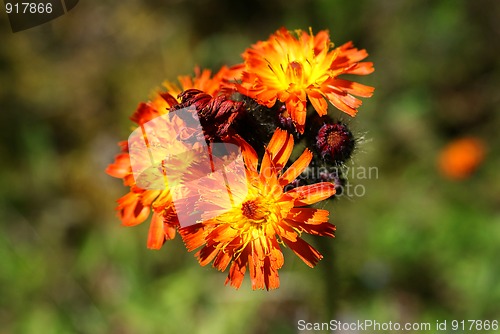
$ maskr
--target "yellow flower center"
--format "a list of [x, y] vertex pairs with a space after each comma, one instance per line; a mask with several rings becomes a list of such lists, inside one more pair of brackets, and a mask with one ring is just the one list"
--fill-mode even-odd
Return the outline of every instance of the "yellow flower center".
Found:
[[304, 70], [303, 66], [300, 62], [294, 61], [293, 61], [289, 63], [288, 64], [285, 74], [289, 83], [296, 83], [296, 84], [301, 86], [303, 85], [304, 77]]
[[283, 209], [279, 202], [270, 194], [265, 194], [262, 190], [264, 189], [257, 187], [252, 187], [249, 192], [249, 194], [243, 203], [239, 207], [234, 207], [232, 215], [235, 219], [230, 221], [234, 229], [238, 229], [241, 236], [247, 235], [254, 239], [257, 235], [262, 235], [269, 228], [280, 221], [283, 215]]
[[232, 227], [237, 230], [239, 235], [242, 239], [242, 245], [241, 250], [251, 242], [258, 240], [259, 239], [265, 253], [269, 252], [267, 238], [272, 236], [276, 233], [274, 225], [280, 222], [282, 218], [282, 208], [279, 203], [269, 196], [262, 196], [262, 194], [255, 194], [243, 202], [239, 208], [234, 208], [237, 210], [235, 218], [239, 216], [235, 221], [233, 219]]
[[261, 223], [265, 221], [266, 216], [270, 214], [269, 210], [262, 205], [259, 204], [257, 200], [249, 200], [242, 203], [241, 209], [243, 216], [247, 217], [247, 218], [256, 222]]
[[[274, 86], [279, 88], [280, 90], [289, 92], [296, 91], [307, 90], [312, 85], [314, 86], [319, 85], [329, 77], [328, 67], [323, 63], [312, 57], [303, 56], [294, 60], [289, 59], [289, 55], [285, 55], [288, 59], [287, 61], [274, 62], [268, 59], [269, 68], [275, 75], [275, 82]], [[268, 80], [273, 80], [271, 76]]]
[[338, 132], [332, 131], [328, 134], [327, 138], [327, 142], [330, 147], [338, 147], [342, 144], [344, 137], [340, 134]]
[[[263, 184], [262, 181], [257, 179], [249, 184], [247, 196], [240, 204], [234, 206], [228, 211], [216, 218], [219, 224], [227, 224], [228, 228], [228, 234], [241, 238], [241, 246], [236, 253], [239, 254], [249, 243], [258, 242], [266, 254], [269, 250], [269, 246], [267, 238], [273, 238], [276, 234], [280, 223], [294, 205], [289, 201], [282, 201], [280, 191], [277, 189], [283, 190], [280, 186], [276, 184], [276, 188], [271, 187], [267, 184]], [[224, 249], [227, 245], [223, 245], [220, 249]]]

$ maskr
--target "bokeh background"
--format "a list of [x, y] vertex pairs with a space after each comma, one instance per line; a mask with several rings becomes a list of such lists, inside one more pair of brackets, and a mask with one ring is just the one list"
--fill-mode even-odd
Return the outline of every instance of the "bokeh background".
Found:
[[[46, 24], [13, 35], [4, 10], [0, 15], [0, 333], [297, 333], [297, 321], [327, 322], [331, 319], [350, 321], [370, 319], [382, 322], [428, 322], [476, 319], [500, 320], [500, 196], [499, 157], [500, 1], [437, 0], [407, 1], [377, 0], [343, 1], [318, 0], [242, 1], [185, 0], [167, 1], [81, 1], [70, 13]], [[337, 225], [337, 239], [308, 238], [326, 257], [312, 270], [287, 249], [285, 267], [280, 271], [281, 287], [274, 291], [251, 291], [248, 277], [239, 291], [223, 285], [226, 275], [208, 267], [200, 267], [191, 253], [186, 252], [180, 239], [168, 242], [160, 252], [146, 249], [147, 223], [131, 228], [122, 227], [114, 212], [115, 200], [127, 191], [120, 182], [103, 172], [119, 150], [115, 143], [128, 137], [132, 124], [127, 117], [165, 80], [175, 81], [178, 75], [191, 75], [196, 64], [216, 70], [223, 64], [237, 64], [246, 46], [266, 38], [282, 25], [290, 29], [329, 29], [336, 45], [352, 40], [357, 47], [367, 49], [377, 71], [358, 81], [376, 87], [374, 98], [366, 99], [357, 117], [349, 122], [355, 133], [363, 138], [350, 165], [378, 168], [378, 178], [351, 180], [365, 188], [365, 196], [340, 197], [331, 204], [332, 222]], [[470, 135], [483, 141], [487, 155], [474, 174], [461, 180], [448, 179], [436, 166], [440, 152], [451, 140]], [[331, 108], [333, 116], [342, 116]]]

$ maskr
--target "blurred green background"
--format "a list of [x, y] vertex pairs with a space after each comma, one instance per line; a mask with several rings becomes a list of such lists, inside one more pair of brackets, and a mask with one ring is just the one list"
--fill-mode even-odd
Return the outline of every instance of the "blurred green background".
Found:
[[[399, 1], [385, 0], [333, 1], [282, 0], [278, 1], [182, 1], [82, 1], [68, 14], [42, 26], [12, 34], [5, 11], [0, 15], [0, 333], [296, 333], [298, 319], [312, 322], [375, 320], [382, 322], [428, 322], [476, 319], [500, 320], [500, 197], [499, 156], [500, 1], [445, 0]], [[364, 139], [353, 158], [353, 166], [378, 167], [378, 178], [350, 180], [365, 187], [365, 196], [341, 197], [330, 206], [337, 239], [308, 238], [326, 257], [312, 270], [287, 249], [285, 267], [280, 271], [281, 287], [274, 291], [251, 291], [247, 276], [240, 291], [223, 285], [226, 274], [198, 265], [192, 254], [186, 252], [180, 239], [167, 243], [161, 251], [146, 250], [147, 223], [131, 228], [122, 227], [114, 212], [115, 200], [128, 190], [103, 172], [118, 151], [117, 141], [128, 138], [132, 124], [127, 117], [166, 79], [174, 81], [178, 75], [192, 74], [195, 64], [216, 70], [222, 65], [240, 63], [240, 54], [255, 41], [265, 39], [282, 25], [290, 29], [329, 29], [336, 45], [352, 40], [357, 47], [367, 49], [377, 71], [357, 81], [376, 87], [374, 98], [367, 99], [350, 127]], [[436, 158], [446, 142], [464, 135], [473, 135], [485, 141], [488, 156], [473, 176], [460, 182], [445, 179], [436, 167]], [[347, 118], [331, 108], [331, 115]]]

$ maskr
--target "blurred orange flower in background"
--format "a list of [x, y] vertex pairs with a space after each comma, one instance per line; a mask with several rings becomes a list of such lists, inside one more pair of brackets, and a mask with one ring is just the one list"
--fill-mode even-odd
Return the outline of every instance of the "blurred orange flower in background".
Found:
[[439, 169], [444, 176], [450, 179], [459, 180], [468, 178], [477, 168], [483, 161], [485, 156], [485, 145], [480, 139], [472, 137], [466, 137], [464, 138], [457, 139], [451, 142], [443, 148], [439, 155], [438, 162]]
[[366, 51], [357, 49], [349, 42], [332, 50], [333, 44], [330, 40], [328, 31], [324, 30], [315, 35], [300, 30], [296, 30], [296, 36], [282, 27], [266, 41], [259, 41], [243, 53], [245, 67], [238, 90], [243, 94], [253, 98], [259, 103], [271, 108], [278, 100], [285, 103], [287, 112], [291, 117], [296, 128], [300, 133], [304, 132], [308, 99], [320, 116], [326, 115], [328, 106], [325, 97], [337, 108], [353, 117], [362, 102], [353, 96], [368, 97], [372, 96], [374, 88], [351, 81], [337, 78], [343, 74], [367, 75], [374, 71], [373, 62], [359, 62], [368, 56]]

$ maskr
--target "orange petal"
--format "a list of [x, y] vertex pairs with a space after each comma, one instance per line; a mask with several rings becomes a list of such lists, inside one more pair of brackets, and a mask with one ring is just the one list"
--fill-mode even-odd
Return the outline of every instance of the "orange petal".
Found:
[[373, 62], [362, 62], [358, 63], [344, 72], [344, 73], [348, 74], [359, 75], [367, 75], [373, 73], [375, 70], [373, 66]]
[[147, 103], [142, 102], [138, 106], [135, 112], [134, 113], [129, 119], [139, 125], [142, 125], [155, 118], [161, 115], [160, 114], [154, 107], [151, 103]]
[[335, 79], [328, 82], [328, 86], [333, 86], [339, 88], [348, 93], [363, 97], [370, 97], [373, 95], [374, 89], [373, 87], [368, 86], [347, 80], [339, 79]]
[[166, 190], [162, 190], [160, 194], [157, 196], [152, 205], [152, 206], [156, 212], [159, 212], [168, 209], [173, 209], [174, 208], [173, 201], [170, 189], [168, 187]]
[[255, 258], [254, 254], [250, 254], [249, 257], [248, 264], [250, 276], [253, 291], [254, 290], [261, 289], [265, 289], [264, 273], [263, 262], [261, 263], [260, 259], [256, 258]]
[[282, 175], [279, 180], [281, 186], [285, 186], [295, 180], [304, 170], [308, 166], [312, 159], [313, 155], [307, 148], [302, 154]]
[[293, 150], [294, 144], [293, 135], [289, 134], [286, 142], [282, 149], [274, 155], [273, 160], [274, 165], [277, 167], [277, 171], [281, 171], [285, 165], [288, 161]]
[[239, 147], [240, 147], [245, 164], [247, 168], [253, 171], [257, 171], [258, 161], [257, 153], [256, 152], [253, 147], [246, 142], [241, 136], [237, 135], [236, 135], [231, 138], [232, 139], [233, 139]]
[[118, 178], [123, 178], [127, 175], [131, 173], [130, 157], [128, 153], [120, 153], [122, 154], [118, 154], [115, 158], [115, 161], [107, 167], [105, 172], [109, 175]]
[[347, 65], [359, 62], [368, 56], [368, 54], [365, 49], [359, 50], [353, 47], [352, 41], [350, 41], [335, 49], [339, 53], [333, 65], [337, 65], [339, 67], [344, 67]]
[[122, 197], [118, 201], [119, 204], [117, 208], [119, 212], [118, 214], [121, 220], [123, 225], [128, 226], [133, 226], [141, 223], [146, 220], [149, 215], [150, 210], [149, 206], [144, 206], [139, 195], [131, 192]]
[[260, 170], [260, 174], [266, 176], [264, 177], [269, 177], [274, 174], [278, 171], [281, 170], [288, 160], [293, 149], [293, 136], [289, 134], [284, 130], [277, 128], [274, 133], [266, 149], [266, 153], [263, 158]]
[[309, 100], [320, 117], [321, 116], [326, 115], [328, 106], [322, 94], [321, 94], [316, 91], [308, 91], [308, 94]]
[[315, 209], [309, 208], [293, 208], [289, 213], [285, 220], [290, 226], [296, 229], [301, 232], [305, 232], [314, 235], [334, 237], [336, 228], [335, 225], [328, 223], [328, 216], [329, 212], [326, 210]]
[[248, 262], [248, 253], [246, 248], [233, 262], [230, 268], [228, 276], [225, 282], [226, 286], [229, 282], [230, 285], [237, 289], [241, 286], [246, 271], [246, 267]]
[[332, 93], [327, 93], [326, 95], [329, 100], [335, 107], [351, 116], [351, 117], [355, 117], [357, 111], [356, 109], [351, 107], [341, 100], [338, 94]]
[[213, 266], [214, 267], [218, 269], [220, 271], [225, 271], [225, 270], [229, 264], [232, 258], [232, 257], [229, 253], [223, 252], [222, 251], [218, 253], [214, 261]]
[[179, 233], [188, 251], [190, 252], [200, 247], [205, 244], [205, 236], [206, 232], [202, 224], [200, 223], [181, 228], [179, 229]]
[[161, 248], [165, 241], [165, 236], [163, 219], [162, 215], [155, 212], [153, 215], [150, 225], [148, 236], [147, 245], [148, 249], [157, 249], [157, 250]]
[[[164, 226], [165, 240], [170, 240], [174, 239], [176, 232], [177, 228], [173, 225], [168, 223], [164, 223]], [[178, 221], [177, 224], [178, 226]]]
[[201, 266], [204, 266], [210, 263], [215, 257], [219, 251], [216, 247], [212, 246], [205, 246], [199, 251], [195, 254]]
[[263, 272], [264, 284], [266, 288], [266, 290], [270, 290], [274, 289], [279, 288], [280, 282], [278, 273], [277, 269], [272, 266], [270, 257], [266, 257], [262, 266]]
[[148, 206], [152, 205], [153, 201], [163, 192], [160, 190], [145, 190], [147, 191], [143, 191], [141, 195], [141, 202], [144, 204], [142, 205]]
[[286, 108], [295, 124], [297, 129], [299, 133], [303, 133], [305, 121], [306, 121], [306, 100], [302, 101], [291, 99], [290, 99], [286, 101]]
[[270, 257], [271, 262], [271, 266], [276, 270], [281, 268], [284, 264], [284, 257], [279, 245], [279, 244], [276, 238], [272, 238], [271, 241], [271, 249], [269, 257]]
[[282, 149], [282, 148], [287, 142], [289, 138], [289, 137], [288, 133], [284, 130], [277, 128], [274, 133], [267, 147], [268, 151], [269, 151], [274, 154]]
[[296, 222], [302, 222], [309, 225], [315, 225], [323, 223], [328, 222], [329, 216], [329, 210], [310, 208], [291, 208], [286, 218], [287, 219]]
[[327, 198], [335, 194], [335, 187], [333, 183], [327, 182], [323, 182], [314, 184], [295, 188], [285, 193], [295, 198], [294, 206], [300, 206], [298, 207], [312, 204], [318, 202]]
[[313, 268], [317, 263], [323, 256], [314, 248], [306, 242], [300, 238], [296, 238], [298, 239], [294, 242], [284, 239], [283, 240], [287, 246], [291, 248], [294, 253], [306, 263], [309, 267]]
[[[323, 30], [318, 32], [314, 38], [314, 50], [316, 55], [318, 54], [322, 51], [329, 48], [330, 42], [329, 33], [327, 30]], [[309, 33], [312, 34], [312, 32]]]
[[219, 224], [216, 228], [211, 231], [210, 232], [206, 237], [207, 242], [221, 242], [228, 243], [230, 242], [238, 236], [238, 231], [230, 226], [230, 224]]

